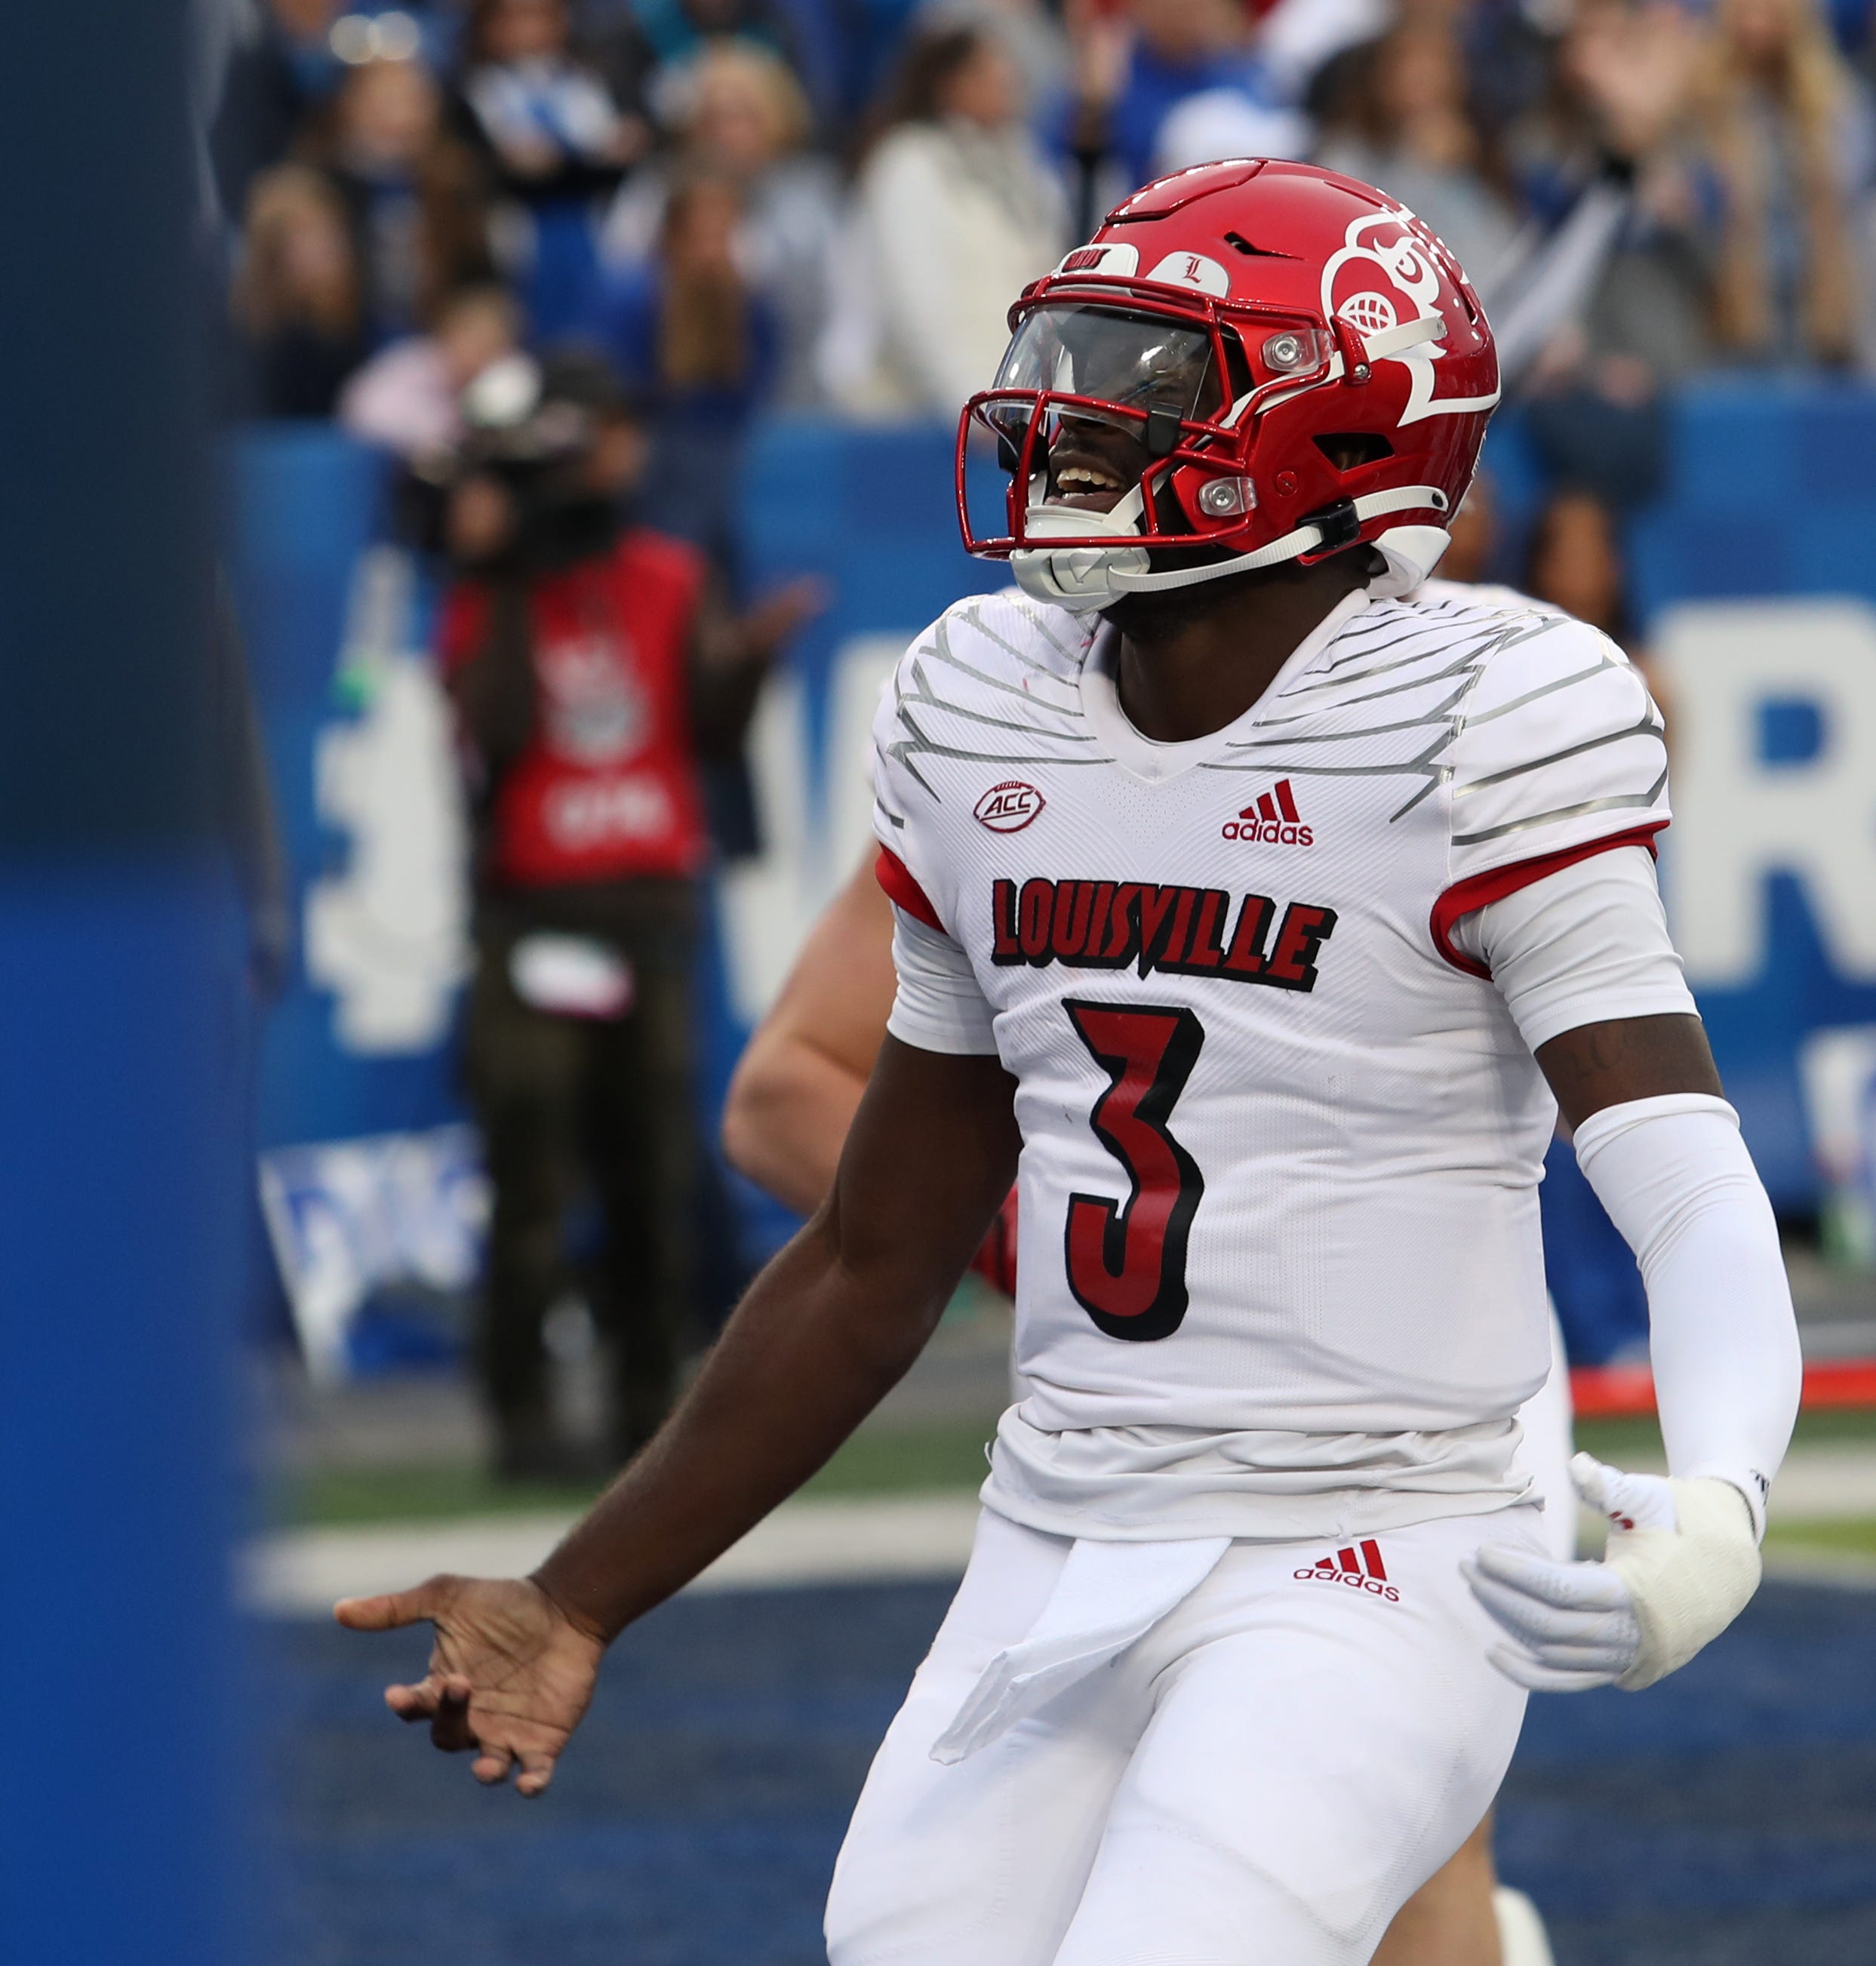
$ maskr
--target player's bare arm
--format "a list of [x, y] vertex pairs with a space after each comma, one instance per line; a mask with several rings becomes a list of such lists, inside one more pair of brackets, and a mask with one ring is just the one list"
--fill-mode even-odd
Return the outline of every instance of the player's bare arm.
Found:
[[1700, 1018], [1688, 1014], [1669, 1014], [1595, 1023], [1568, 1031], [1539, 1046], [1535, 1054], [1567, 1125], [1574, 1129], [1599, 1110], [1629, 1101], [1681, 1093], [1722, 1097], [1721, 1081]]
[[387, 1703], [405, 1721], [429, 1722], [437, 1747], [475, 1752], [477, 1778], [500, 1783], [518, 1765], [522, 1794], [540, 1794], [586, 1707], [604, 1647], [626, 1626], [682, 1587], [820, 1468], [908, 1368], [929, 1336], [1012, 1179], [1019, 1145], [1008, 1078], [994, 1059], [922, 1052], [888, 1038], [859, 1107], [832, 1192], [814, 1218], [758, 1278], [672, 1422], [530, 1579], [498, 1581], [440, 1577], [405, 1593], [342, 1603], [337, 1616], [353, 1629], [379, 1631], [428, 1620], [437, 1629], [430, 1668], [422, 1681], [388, 1690]]
[[885, 1033], [894, 989], [891, 907], [875, 878], [870, 851], [817, 921], [774, 1005], [752, 1036], [730, 1082], [723, 1121], [723, 1145], [733, 1165], [788, 1206], [805, 1214], [817, 1208], [833, 1186], [839, 1158]]

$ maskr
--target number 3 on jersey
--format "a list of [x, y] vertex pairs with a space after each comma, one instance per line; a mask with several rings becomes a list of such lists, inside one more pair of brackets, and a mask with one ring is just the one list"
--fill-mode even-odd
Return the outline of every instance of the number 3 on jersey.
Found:
[[1070, 1289], [1100, 1330], [1114, 1338], [1137, 1342], [1162, 1339], [1177, 1329], [1187, 1310], [1186, 1259], [1191, 1225], [1204, 1188], [1201, 1170], [1167, 1124], [1198, 1057], [1204, 1030], [1191, 1009], [1162, 1006], [1126, 1006], [1068, 998], [1064, 1006], [1078, 1035], [1111, 1081], [1090, 1114], [1092, 1130], [1128, 1175], [1132, 1188], [1126, 1202], [1076, 1192], [1070, 1196], [1065, 1226], [1065, 1265]]

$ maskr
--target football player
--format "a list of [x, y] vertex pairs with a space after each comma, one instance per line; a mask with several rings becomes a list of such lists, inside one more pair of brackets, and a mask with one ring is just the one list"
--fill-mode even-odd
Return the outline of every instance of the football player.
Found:
[[[833, 1189], [842, 1147], [885, 1035], [895, 992], [892, 907], [876, 881], [870, 855], [816, 921], [776, 1001], [749, 1041], [730, 1085], [722, 1123], [724, 1148], [734, 1166], [799, 1213], [811, 1215]], [[1375, 1957], [1376, 1966], [1550, 1966], [1552, 1957], [1539, 1913], [1526, 1896], [1496, 1883], [1489, 1818], [1397, 1915]], [[1545, 1387], [1518, 1410], [1525, 1461], [1546, 1507], [1546, 1543], [1559, 1556], [1575, 1554], [1576, 1504], [1568, 1474], [1570, 1418], [1567, 1381], [1556, 1366]], [[1014, 1292], [1014, 1195], [974, 1259], [972, 1269], [1007, 1295]]]
[[[1022, 594], [955, 606], [906, 655], [875, 725], [880, 871], [895, 908], [894, 1010], [826, 1204], [756, 1282], [673, 1420], [529, 1580], [446, 1578], [339, 1608], [360, 1629], [433, 1622], [430, 1670], [387, 1698], [488, 1781], [544, 1790], [613, 1636], [695, 1574], [820, 1465], [911, 1363], [1014, 1179], [1020, 1192], [1017, 1354], [1028, 1394], [1000, 1423], [975, 1549], [956, 1599], [873, 1765], [836, 1868], [827, 1918], [833, 1966], [1356, 1965], [1481, 1819], [1512, 1752], [1528, 1688], [1650, 1684], [1721, 1632], [1756, 1587], [1765, 1499], [1796, 1413], [1800, 1362], [1775, 1230], [1665, 932], [1648, 847], [1668, 818], [1659, 717], [1620, 649], [1571, 620], [1410, 595], [1436, 562], [1498, 392], [1491, 330], [1460, 269], [1418, 220], [1368, 187], [1310, 167], [1248, 160], [1188, 172], [1139, 192], [1017, 303], [1002, 371], [965, 414], [997, 441], [1011, 481], [1001, 529], [966, 543], [1010, 559]], [[1668, 1477], [1577, 1464], [1581, 1489], [1615, 1524], [1604, 1562], [1559, 1562], [1545, 1551], [1513, 1417], [1549, 1365], [1535, 1184], [1558, 1107], [1588, 1177], [1642, 1262]]]
[[[746, 1045], [729, 1087], [722, 1122], [724, 1149], [737, 1168], [803, 1215], [812, 1214], [833, 1189], [843, 1145], [885, 1035], [895, 992], [892, 907], [876, 881], [870, 855], [816, 921], [778, 998]], [[1375, 1966], [1551, 1966], [1552, 1956], [1540, 1916], [1527, 1896], [1496, 1882], [1489, 1818], [1399, 1913], [1375, 1955]], [[1546, 1543], [1560, 1557], [1575, 1555], [1578, 1510], [1569, 1474], [1571, 1418], [1567, 1375], [1557, 1347], [1547, 1384], [1519, 1409], [1523, 1459], [1545, 1507]], [[1015, 1290], [1014, 1192], [973, 1260], [972, 1270], [1007, 1296]]]

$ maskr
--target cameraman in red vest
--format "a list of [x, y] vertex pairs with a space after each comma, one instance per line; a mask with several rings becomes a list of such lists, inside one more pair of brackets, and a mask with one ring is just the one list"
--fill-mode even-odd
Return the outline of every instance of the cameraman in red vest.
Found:
[[775, 651], [818, 601], [801, 582], [738, 620], [730, 617], [694, 548], [627, 521], [626, 504], [643, 472], [647, 445], [640, 420], [601, 360], [569, 356], [501, 365], [471, 392], [472, 435], [446, 513], [447, 541], [458, 575], [442, 606], [440, 654], [458, 718], [475, 818], [476, 969], [465, 1030], [466, 1077], [482, 1130], [494, 1202], [478, 1360], [501, 1476], [512, 1479], [574, 1479], [598, 1471], [567, 1440], [553, 1413], [543, 1326], [568, 1283], [564, 1248], [570, 1205], [590, 1191], [604, 1226], [588, 1298], [612, 1358], [610, 1462], [619, 1465], [647, 1440], [668, 1410], [693, 1311], [697, 1171], [692, 1020], [700, 876], [711, 851], [698, 775], [700, 760], [736, 755]]

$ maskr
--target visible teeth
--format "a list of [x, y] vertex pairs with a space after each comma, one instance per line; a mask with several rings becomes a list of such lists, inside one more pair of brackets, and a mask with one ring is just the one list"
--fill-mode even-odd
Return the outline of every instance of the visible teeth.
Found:
[[1100, 490], [1120, 489], [1119, 481], [1104, 472], [1080, 467], [1069, 467], [1058, 472], [1058, 485], [1062, 489], [1083, 488]]

